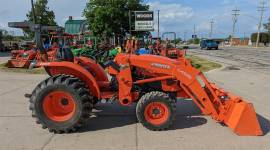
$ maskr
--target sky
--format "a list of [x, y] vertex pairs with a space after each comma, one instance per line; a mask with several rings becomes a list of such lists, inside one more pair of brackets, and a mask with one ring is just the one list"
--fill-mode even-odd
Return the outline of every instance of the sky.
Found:
[[[240, 15], [236, 27], [236, 36], [241, 37], [248, 36], [252, 33], [257, 31], [258, 20], [259, 16], [258, 7], [260, 0], [146, 0], [143, 2], [149, 4], [151, 10], [155, 11], [155, 25], [157, 28], [157, 10], [160, 10], [160, 31], [163, 32], [171, 31], [176, 32], [178, 37], [185, 38], [183, 37], [190, 38], [194, 31], [194, 25], [196, 33], [199, 37], [208, 37], [210, 32], [210, 22], [213, 18], [214, 23], [213, 26], [213, 37], [219, 38], [228, 37], [232, 32], [232, 9], [236, 8], [240, 9]], [[22, 21], [26, 19], [26, 14], [31, 8], [30, 0], [0, 0], [0, 29], [5, 29], [11, 31], [12, 34], [20, 34], [21, 30], [15, 30], [7, 27], [7, 22], [18, 21]], [[86, 4], [87, 0], [49, 0], [49, 8], [55, 12], [57, 23], [63, 26], [69, 15], [72, 16], [76, 19], [82, 19], [82, 12]], [[265, 23], [269, 17], [270, 19], [270, 1], [268, 1], [266, 10], [263, 20]], [[153, 34], [156, 35], [155, 31]]]

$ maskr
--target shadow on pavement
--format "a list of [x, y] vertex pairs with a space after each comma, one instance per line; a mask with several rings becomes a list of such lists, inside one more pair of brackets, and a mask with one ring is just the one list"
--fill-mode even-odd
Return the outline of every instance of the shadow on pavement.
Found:
[[264, 117], [258, 114], [257, 113], [257, 117], [260, 124], [261, 128], [263, 132], [263, 135], [265, 135], [269, 133], [270, 131], [270, 121]]
[[[96, 112], [94, 117], [93, 115], [88, 121], [87, 121], [85, 125], [79, 132], [85, 132], [109, 129], [126, 126], [136, 124], [137, 120], [135, 110], [136, 110], [136, 106], [135, 104], [131, 106], [127, 107], [121, 106], [118, 104], [100, 104], [96, 107], [101, 110], [100, 112]], [[177, 103], [176, 120], [170, 130], [174, 130], [194, 127], [202, 125], [206, 123], [207, 123], [207, 119], [200, 117], [201, 113], [199, 109], [197, 107], [192, 100], [179, 100]]]
[[201, 117], [185, 116], [178, 116], [177, 115], [176, 120], [173, 125], [171, 129], [168, 130], [171, 130], [182, 129], [195, 127], [200, 126], [207, 123], [207, 120], [206, 119]]
[[182, 99], [184, 100], [178, 100], [177, 105], [176, 114], [177, 112], [176, 120], [174, 124], [171, 129], [171, 130], [178, 129], [190, 128], [202, 125], [207, 123], [207, 121], [205, 118], [201, 117], [201, 112], [194, 102], [192, 101], [194, 100], [186, 100]]

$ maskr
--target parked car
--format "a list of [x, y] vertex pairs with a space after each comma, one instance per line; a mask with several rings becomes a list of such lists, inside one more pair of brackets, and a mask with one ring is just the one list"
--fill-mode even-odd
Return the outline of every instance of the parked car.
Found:
[[203, 40], [201, 40], [200, 45], [200, 46], [202, 50], [205, 49], [209, 50], [214, 49], [218, 50], [219, 46], [217, 42], [213, 40], [207, 39]]

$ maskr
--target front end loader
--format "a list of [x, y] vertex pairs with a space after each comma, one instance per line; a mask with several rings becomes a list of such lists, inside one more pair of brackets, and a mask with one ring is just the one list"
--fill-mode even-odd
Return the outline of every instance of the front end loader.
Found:
[[[117, 101], [124, 106], [128, 106], [133, 103], [137, 103], [136, 112], [137, 119], [145, 127], [150, 130], [159, 131], [168, 129], [173, 123], [176, 114], [176, 101], [180, 98], [192, 98], [195, 103], [204, 115], [208, 115], [218, 122], [227, 126], [235, 133], [242, 136], [258, 136], [263, 134], [254, 109], [253, 105], [242, 98], [225, 91], [207, 80], [202, 72], [193, 67], [187, 59], [183, 57], [176, 59], [171, 59], [167, 57], [152, 55], [118, 54], [113, 61], [108, 61], [100, 65], [93, 59], [82, 57], [75, 58], [71, 63], [67, 61], [40, 63], [39, 66], [44, 66], [46, 70], [51, 77], [41, 82], [28, 97], [30, 98], [30, 108], [32, 115], [43, 128], [55, 133], [67, 133], [77, 131], [86, 121], [89, 117], [93, 106], [100, 100]], [[112, 78], [109, 81], [105, 68]]]

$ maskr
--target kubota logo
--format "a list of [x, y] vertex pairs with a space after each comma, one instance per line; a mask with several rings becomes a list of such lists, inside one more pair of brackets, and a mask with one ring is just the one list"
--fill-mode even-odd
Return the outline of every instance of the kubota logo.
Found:
[[156, 63], [152, 63], [151, 66], [164, 69], [170, 69], [170, 66], [162, 64]]

